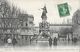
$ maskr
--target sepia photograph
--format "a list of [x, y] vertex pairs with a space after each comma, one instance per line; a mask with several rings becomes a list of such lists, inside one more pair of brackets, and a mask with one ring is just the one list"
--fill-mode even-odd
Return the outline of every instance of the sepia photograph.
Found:
[[0, 52], [80, 52], [80, 0], [0, 0]]

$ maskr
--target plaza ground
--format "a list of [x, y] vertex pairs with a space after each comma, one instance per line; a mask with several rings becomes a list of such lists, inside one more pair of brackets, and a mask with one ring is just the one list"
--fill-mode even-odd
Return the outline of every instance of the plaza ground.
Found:
[[[63, 52], [61, 51], [67, 52], [65, 51], [70, 52], [79, 52], [80, 50], [80, 46], [79, 48], [80, 42], [77, 42], [75, 45], [71, 43], [73, 42], [69, 41], [71, 42], [65, 41], [58, 41], [58, 45], [56, 47], [52, 45], [52, 48], [51, 46], [50, 48], [48, 43], [50, 42], [46, 41], [38, 41], [36, 44], [36, 41], [33, 41], [30, 45], [30, 42], [28, 41], [23, 41], [22, 39], [22, 43], [20, 40], [19, 43], [15, 46], [6, 46], [4, 45], [0, 47], [0, 52], [6, 52], [4, 51], [9, 52], [54, 52], [52, 51], [57, 52]], [[0, 42], [1, 42], [1, 41], [0, 40]], [[0, 45], [1, 45], [1, 44], [0, 43]], [[22, 46], [22, 44], [23, 44], [23, 45]]]
[[2, 47], [0, 48], [0, 52], [67, 52], [65, 51], [70, 52], [79, 52], [80, 51], [80, 47], [74, 46], [76, 47], [72, 46], [59, 46], [50, 48], [50, 47], [45, 48], [37, 47], [27, 47], [29, 46], [21, 47], [13, 47], [7, 46], [9, 47]]
[[[34, 41], [31, 41], [31, 44], [30, 41], [26, 40], [19, 40], [17, 44], [16, 43], [15, 47], [27, 47], [25, 46], [30, 47], [51, 47], [49, 45], [49, 41], [36, 41], [38, 42]], [[57, 46], [80, 46], [80, 41], [78, 41], [78, 42], [74, 44], [74, 43], [71, 42], [73, 41], [69, 41], [69, 43], [66, 39], [66, 41], [59, 40], [57, 43]], [[0, 41], [0, 46], [4, 47], [6, 44], [4, 44], [4, 43]], [[53, 43], [52, 42], [52, 47], [54, 47]]]

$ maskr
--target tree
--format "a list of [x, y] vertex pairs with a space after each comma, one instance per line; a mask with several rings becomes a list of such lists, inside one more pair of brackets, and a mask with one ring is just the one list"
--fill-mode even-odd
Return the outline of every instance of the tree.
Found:
[[[0, 16], [0, 21], [1, 19], [0, 24], [2, 27], [0, 27], [1, 28], [2, 28], [4, 34], [4, 31], [10, 30], [11, 34], [13, 30], [14, 29], [18, 26], [17, 22], [18, 24], [17, 14], [16, 16], [17, 10], [17, 8], [13, 6], [12, 5], [12, 9], [9, 4], [5, 1], [6, 2], [1, 2], [0, 9], [1, 16], [0, 14], [1, 18]], [[15, 17], [16, 17], [16, 18], [15, 19]]]
[[6, 1], [4, 2], [2, 2], [0, 6], [0, 23], [1, 27], [0, 27], [3, 31], [4, 34], [4, 32], [9, 30], [12, 35], [21, 25], [21, 23], [22, 25], [25, 20], [26, 22], [29, 16], [30, 18], [30, 15], [28, 14], [22, 13], [21, 10], [14, 6], [12, 4], [11, 8]]

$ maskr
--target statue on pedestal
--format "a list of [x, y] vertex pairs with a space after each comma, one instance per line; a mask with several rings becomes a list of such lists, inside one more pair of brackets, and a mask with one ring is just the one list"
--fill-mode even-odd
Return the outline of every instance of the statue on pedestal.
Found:
[[43, 10], [41, 18], [42, 18], [42, 22], [40, 23], [39, 24], [39, 35], [40, 33], [43, 37], [47, 38], [45, 37], [49, 37], [49, 23], [45, 20], [47, 20], [47, 14], [46, 16], [47, 12], [46, 6], [45, 5], [43, 9], [42, 7]]

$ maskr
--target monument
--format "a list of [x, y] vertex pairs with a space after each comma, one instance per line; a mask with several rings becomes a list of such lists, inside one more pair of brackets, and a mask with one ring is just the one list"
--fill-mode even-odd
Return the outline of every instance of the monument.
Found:
[[50, 36], [49, 31], [49, 23], [47, 21], [47, 14], [46, 16], [47, 12], [46, 6], [43, 7], [45, 8], [42, 8], [43, 11], [41, 16], [42, 20], [41, 24], [40, 22], [39, 25], [39, 34], [43, 36], [41, 37], [45, 37], [46, 38]]

